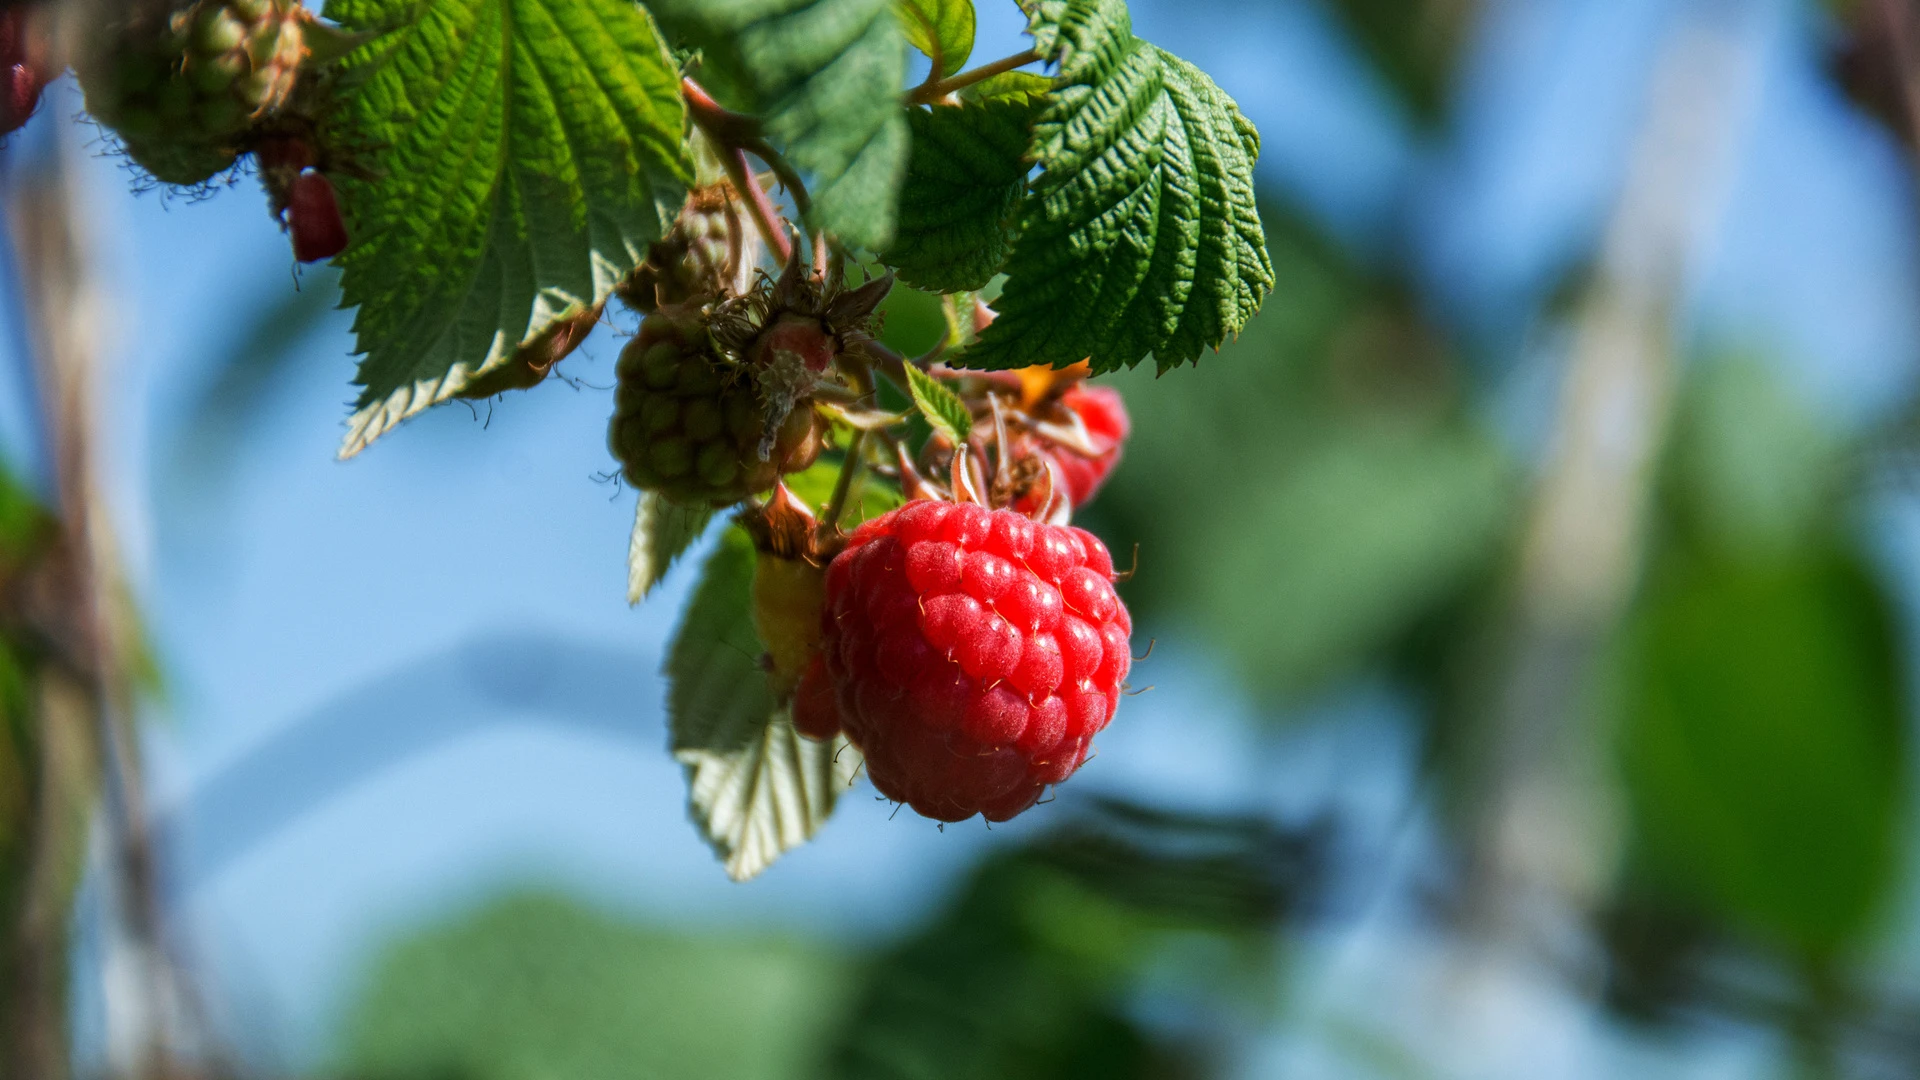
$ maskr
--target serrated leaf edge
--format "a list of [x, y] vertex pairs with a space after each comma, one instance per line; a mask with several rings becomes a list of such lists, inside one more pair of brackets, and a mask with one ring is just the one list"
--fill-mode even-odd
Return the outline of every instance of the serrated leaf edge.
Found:
[[908, 377], [910, 395], [915, 405], [931, 426], [956, 446], [964, 444], [972, 430], [972, 416], [964, 403], [946, 386], [914, 365], [908, 364], [904, 366]]
[[674, 503], [653, 492], [643, 492], [638, 500], [628, 554], [628, 601], [631, 606], [641, 603], [679, 558], [704, 532], [714, 513], [713, 508], [705, 505], [689, 506]]
[[772, 714], [759, 736], [738, 752], [722, 753], [699, 749], [678, 749], [673, 755], [685, 768], [689, 789], [688, 814], [716, 854], [730, 878], [737, 882], [753, 879], [785, 853], [810, 840], [830, 817], [841, 791], [851, 786], [862, 759], [843, 735], [827, 743], [802, 737], [793, 727], [786, 708]]

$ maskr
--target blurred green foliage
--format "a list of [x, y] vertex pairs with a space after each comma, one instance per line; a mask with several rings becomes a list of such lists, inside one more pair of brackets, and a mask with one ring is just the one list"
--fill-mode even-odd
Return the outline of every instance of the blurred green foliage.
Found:
[[1905, 815], [1906, 705], [1891, 600], [1859, 546], [1843, 449], [1758, 363], [1722, 361], [1703, 365], [1684, 400], [1660, 498], [1660, 529], [1640, 598], [1622, 630], [1615, 689], [1622, 770], [1631, 813], [1636, 868], [1664, 891], [1716, 921], [1806, 960], [1828, 960], [1863, 939], [1895, 878], [1898, 828]]
[[[1130, 1020], [1130, 998], [1148, 975], [1174, 983], [1170, 990], [1215, 1012], [1236, 998], [1257, 1000], [1268, 986], [1278, 944], [1270, 937], [1310, 886], [1317, 852], [1312, 837], [1287, 833], [1253, 819], [1179, 816], [1111, 802], [1099, 804], [1099, 821], [1075, 823], [1027, 848], [1006, 852], [985, 865], [942, 917], [871, 964], [859, 1004], [839, 1035], [823, 1077], [850, 1080], [1047, 1078], [1096, 1080], [1204, 1075], [1206, 1062], [1177, 1040], [1159, 1037]], [[1187, 934], [1214, 934], [1214, 949], [1168, 951]]]
[[1443, 118], [1458, 54], [1465, 43], [1478, 0], [1331, 0], [1331, 9], [1376, 77], [1382, 80], [1412, 118], [1423, 125], [1436, 126]]
[[677, 933], [618, 919], [553, 895], [524, 894], [497, 901], [476, 912], [412, 936], [382, 955], [345, 1025], [347, 1052], [341, 1075], [368, 1080], [637, 1080], [669, 1077], [773, 1080], [803, 1075], [849, 988], [849, 973], [832, 948], [786, 938]]
[[826, 944], [760, 935], [674, 932], [600, 914], [557, 896], [522, 893], [411, 935], [382, 953], [348, 1015], [339, 1075], [357, 1080], [752, 1080], [781, 1077], [1128, 1078], [1204, 1076], [1204, 1061], [1179, 1039], [1142, 1025], [1133, 1006], [1143, 989], [1197, 1003], [1211, 1016], [1235, 1002], [1257, 1007], [1267, 992], [1279, 925], [1311, 892], [1321, 859], [1318, 833], [1286, 831], [1257, 819], [1176, 815], [1125, 804], [1095, 801], [1090, 811], [1031, 844], [1003, 850], [981, 866], [947, 909], [901, 942], [863, 959]]
[[1459, 359], [1393, 278], [1359, 267], [1302, 225], [1269, 207], [1268, 230], [1278, 282], [1275, 296], [1242, 336], [1201, 369], [1157, 378], [1141, 369], [1111, 379], [1126, 394], [1135, 432], [1107, 490], [1087, 510], [1085, 523], [1106, 539], [1123, 565], [1137, 542], [1140, 573], [1123, 589], [1131, 609], [1158, 630], [1193, 629], [1222, 649], [1252, 689], [1269, 698], [1297, 699], [1367, 667], [1432, 610], [1445, 605], [1498, 558], [1520, 494], [1514, 463], [1468, 407]]

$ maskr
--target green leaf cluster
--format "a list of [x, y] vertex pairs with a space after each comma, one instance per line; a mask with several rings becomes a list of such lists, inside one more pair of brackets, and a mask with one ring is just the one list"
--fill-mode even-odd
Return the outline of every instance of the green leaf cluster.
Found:
[[1008, 259], [998, 318], [960, 362], [982, 368], [1072, 364], [1086, 357], [1096, 373], [1135, 365], [1151, 354], [1162, 371], [1196, 359], [1242, 329], [1272, 285], [1273, 273], [1254, 197], [1252, 170], [1259, 148], [1258, 135], [1230, 98], [1198, 68], [1134, 36], [1124, 0], [1043, 0], [1030, 6], [1030, 30], [1039, 53], [1059, 70], [1032, 131], [1026, 157], [1041, 169], [1017, 216], [1018, 238]]
[[342, 453], [349, 456], [408, 416], [447, 399], [498, 367], [567, 312], [597, 306], [643, 257], [677, 212], [692, 171], [684, 144], [685, 113], [673, 67], [647, 10], [625, 0], [333, 0], [326, 13], [350, 31], [386, 32], [343, 62], [360, 84], [329, 121], [337, 144], [370, 147], [358, 170], [336, 174], [353, 243], [340, 259], [345, 302], [356, 307], [360, 394]]

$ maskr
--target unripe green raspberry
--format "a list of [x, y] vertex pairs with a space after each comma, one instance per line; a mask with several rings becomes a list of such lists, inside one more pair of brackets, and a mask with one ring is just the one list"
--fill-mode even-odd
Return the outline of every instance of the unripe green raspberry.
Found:
[[184, 186], [203, 182], [230, 165], [242, 151], [250, 125], [286, 102], [307, 52], [305, 33], [312, 16], [295, 0], [196, 0], [169, 8], [148, 5], [95, 28], [77, 67], [88, 109], [96, 119], [119, 135], [130, 157], [160, 181]]
[[771, 489], [780, 476], [811, 466], [822, 447], [828, 424], [804, 401], [780, 416], [768, 441], [769, 411], [747, 367], [721, 360], [712, 349], [704, 316], [696, 309], [675, 306], [658, 309], [643, 321], [639, 335], [624, 349], [617, 367], [616, 407], [609, 429], [609, 445], [629, 483], [679, 503], [729, 505], [753, 493]]

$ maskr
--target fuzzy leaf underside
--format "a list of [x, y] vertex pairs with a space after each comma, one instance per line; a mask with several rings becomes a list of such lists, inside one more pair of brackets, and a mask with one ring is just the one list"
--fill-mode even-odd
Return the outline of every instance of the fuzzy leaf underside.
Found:
[[1030, 167], [1024, 156], [1030, 128], [1039, 106], [1025, 101], [998, 100], [983, 104], [911, 110], [907, 115], [913, 138], [906, 178], [900, 195], [899, 226], [894, 245], [881, 257], [907, 284], [937, 292], [978, 289], [986, 285], [1004, 264], [1015, 240], [1014, 221]]
[[973, 0], [895, 0], [895, 9], [907, 42], [935, 62], [938, 79], [952, 76], [963, 68], [971, 54], [976, 33], [976, 16]]
[[601, 303], [673, 219], [692, 171], [684, 148], [685, 117], [675, 68], [645, 8], [617, 0], [332, 0], [326, 13], [349, 31], [389, 31], [345, 62], [364, 83], [329, 121], [332, 144], [360, 148], [368, 177], [335, 173], [353, 245], [340, 258], [345, 303], [359, 307], [355, 322], [361, 393], [341, 453], [350, 457], [400, 421], [461, 392], [566, 314]]
[[703, 533], [713, 514], [713, 509], [705, 504], [692, 506], [676, 504], [653, 492], [643, 492], [638, 501], [628, 556], [628, 600], [630, 604], [640, 604], [678, 559]]
[[1019, 237], [1008, 260], [998, 318], [958, 363], [995, 370], [1036, 364], [1067, 365], [1087, 357], [1096, 373], [1134, 366], [1151, 353], [1162, 371], [1193, 360], [1241, 329], [1272, 285], [1273, 273], [1255, 203], [1252, 172], [1259, 150], [1257, 133], [1228, 96], [1197, 68], [1133, 36], [1123, 0], [1049, 0], [1033, 5], [1029, 30], [1039, 51], [1059, 72], [1034, 124], [1027, 156], [1042, 168], [1019, 210]]
[[833, 232], [848, 243], [876, 250], [886, 247], [894, 232], [896, 194], [908, 151], [908, 132], [898, 96], [905, 78], [905, 40], [890, 0], [657, 0], [649, 5], [681, 46], [701, 49], [703, 82], [711, 76], [709, 88], [730, 98], [729, 104], [761, 115], [768, 134], [796, 167], [808, 174], [813, 226]]
[[957, 447], [965, 443], [971, 431], [972, 417], [966, 405], [946, 386], [914, 365], [907, 363], [906, 368], [912, 401], [935, 431]]
[[825, 743], [798, 736], [785, 709], [776, 702], [757, 660], [764, 651], [754, 629], [750, 604], [756, 554], [743, 530], [729, 527], [708, 562], [670, 650], [666, 668], [672, 753], [687, 770], [690, 815], [735, 881], [754, 877], [785, 852], [809, 840], [830, 816], [840, 792], [849, 786], [861, 758], [841, 737]]

